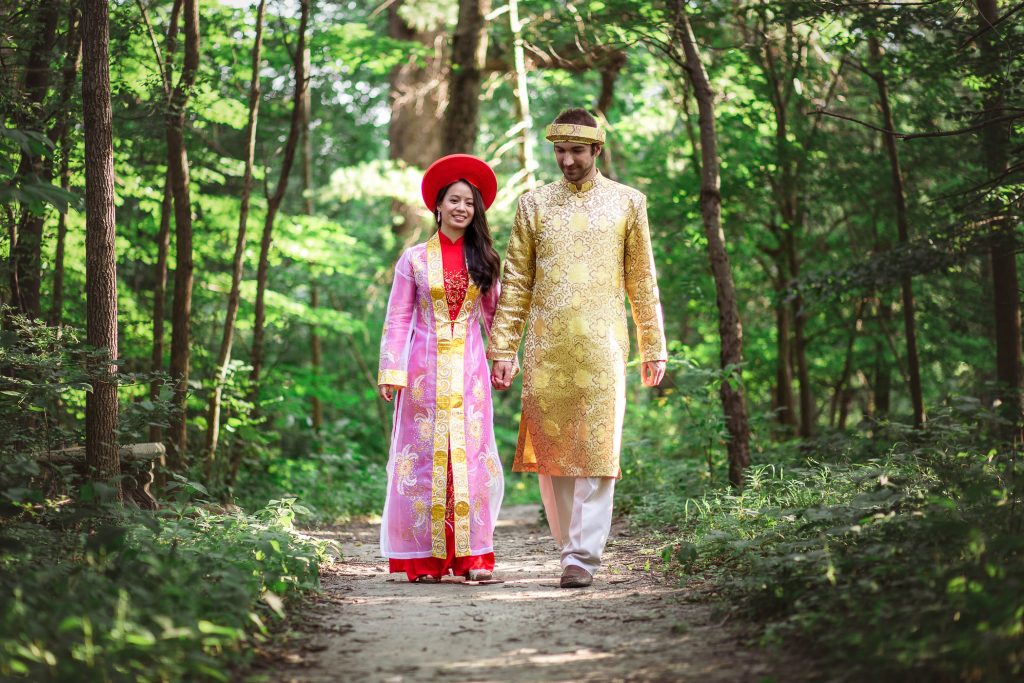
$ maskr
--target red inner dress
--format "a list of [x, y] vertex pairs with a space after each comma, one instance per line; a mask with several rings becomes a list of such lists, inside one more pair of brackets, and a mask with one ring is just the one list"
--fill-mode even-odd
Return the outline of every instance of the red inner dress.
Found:
[[[450, 569], [455, 576], [463, 576], [473, 569], [492, 571], [494, 567], [494, 553], [489, 553], [455, 558], [454, 519], [454, 496], [451, 457], [448, 462], [445, 528], [447, 555], [444, 559], [435, 557], [402, 559], [389, 559], [390, 572], [405, 572], [410, 582], [421, 576], [429, 575], [439, 578], [447, 574]], [[463, 236], [453, 241], [439, 231], [447, 303], [451, 320], [456, 320], [469, 286], [469, 274], [465, 264]]]

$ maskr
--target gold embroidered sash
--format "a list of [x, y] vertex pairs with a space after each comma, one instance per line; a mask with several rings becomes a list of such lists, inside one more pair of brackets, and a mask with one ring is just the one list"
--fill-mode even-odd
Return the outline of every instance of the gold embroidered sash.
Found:
[[480, 293], [471, 278], [463, 304], [456, 319], [452, 322], [445, 294], [443, 264], [439, 237], [436, 233], [427, 241], [427, 271], [437, 336], [436, 397], [432, 475], [431, 533], [433, 557], [446, 558], [445, 520], [449, 445], [451, 450], [454, 498], [455, 555], [459, 557], [470, 555], [470, 540], [468, 478], [463, 398], [464, 378], [464, 355], [469, 317]]

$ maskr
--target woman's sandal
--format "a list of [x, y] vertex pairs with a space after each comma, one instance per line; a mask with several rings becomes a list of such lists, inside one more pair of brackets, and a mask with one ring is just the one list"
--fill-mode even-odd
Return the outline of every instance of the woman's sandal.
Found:
[[439, 579], [432, 575], [421, 575], [416, 577], [413, 581], [415, 583], [438, 583]]
[[493, 579], [493, 575], [491, 571], [483, 569], [471, 569], [466, 574], [466, 579], [469, 581], [488, 581]]

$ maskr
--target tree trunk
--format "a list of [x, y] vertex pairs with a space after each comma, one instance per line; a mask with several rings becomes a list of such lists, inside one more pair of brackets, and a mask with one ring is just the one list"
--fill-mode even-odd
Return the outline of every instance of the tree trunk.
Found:
[[716, 286], [716, 299], [719, 310], [720, 362], [724, 375], [720, 393], [730, 439], [728, 444], [729, 462], [729, 481], [735, 488], [743, 487], [744, 471], [749, 464], [749, 429], [742, 383], [742, 329], [721, 221], [721, 203], [719, 165], [717, 154], [713, 95], [700, 57], [683, 1], [676, 0], [675, 32], [685, 54], [685, 70], [693, 87], [698, 104], [701, 146], [702, 176], [700, 201], [710, 263]]
[[[158, 255], [155, 281], [153, 313], [153, 341], [151, 353], [151, 370], [156, 373], [164, 370], [166, 301], [168, 270], [167, 266], [170, 242], [170, 221], [173, 208], [172, 179], [169, 163], [165, 171], [163, 199], [161, 205], [160, 224], [157, 237]], [[172, 95], [172, 65], [177, 43], [177, 36], [182, 0], [174, 0], [169, 18], [166, 38], [164, 59], [156, 59], [163, 78], [165, 94], [168, 106]], [[162, 428], [152, 423], [149, 428], [149, 437], [151, 442], [162, 442]], [[158, 399], [163, 383], [155, 379], [150, 386], [150, 397], [154, 402]], [[160, 466], [166, 466], [166, 448], [159, 461]], [[159, 469], [156, 474], [158, 482], [162, 481], [164, 473]]]
[[[83, 119], [85, 144], [86, 220], [87, 340], [91, 346], [107, 350], [112, 361], [118, 357], [114, 174], [112, 139], [112, 113], [108, 57], [109, 33], [107, 0], [83, 0], [82, 31], [83, 66], [82, 83]], [[119, 461], [116, 434], [118, 419], [118, 401], [115, 364], [103, 362], [92, 370], [101, 377], [92, 380], [92, 391], [86, 395], [86, 462], [92, 478], [111, 483], [120, 500]]]
[[[615, 84], [619, 74], [626, 62], [626, 55], [622, 52], [613, 52], [608, 61], [600, 67], [601, 87], [595, 107], [599, 119], [604, 125], [608, 125], [608, 113], [614, 101]], [[611, 180], [618, 180], [618, 175], [614, 161], [611, 145], [614, 140], [614, 136], [603, 146], [601, 154], [602, 164], [601, 169], [603, 174]]]
[[170, 432], [168, 440], [168, 466], [175, 471], [183, 471], [187, 466], [187, 403], [190, 356], [190, 324], [193, 277], [192, 228], [189, 167], [184, 138], [186, 109], [197, 75], [199, 63], [199, 23], [198, 0], [183, 0], [185, 50], [181, 74], [170, 99], [166, 130], [168, 159], [174, 207], [176, 258], [172, 315], [171, 355], [169, 372], [175, 384]]
[[482, 68], [485, 61], [488, 40], [484, 17], [490, 10], [491, 0], [459, 0], [458, 24], [452, 41], [451, 66], [449, 76], [449, 102], [446, 108], [442, 128], [441, 154], [473, 153], [478, 129], [478, 115]]
[[[302, 131], [303, 141], [302, 154], [303, 180], [302, 184], [303, 194], [303, 211], [308, 216], [314, 215], [312, 165], [312, 142], [310, 133], [311, 111], [311, 87], [306, 87], [304, 93]], [[311, 326], [310, 335], [311, 369], [313, 382], [311, 400], [311, 423], [314, 433], [320, 435], [323, 423], [323, 409], [320, 397], [320, 377], [322, 361], [322, 350], [321, 339], [315, 323]], [[319, 292], [315, 274], [311, 277], [310, 290], [310, 308], [315, 312], [319, 304]], [[311, 68], [310, 49], [306, 47], [304, 63], [305, 72], [309, 73]]]
[[536, 184], [535, 175], [537, 164], [533, 148], [533, 122], [530, 110], [529, 90], [522, 33], [522, 25], [518, 10], [518, 0], [509, 0], [510, 29], [514, 42], [513, 50], [516, 77], [515, 94], [515, 112], [519, 122], [513, 131], [520, 141], [519, 148], [519, 158], [522, 178], [525, 182], [526, 190], [532, 190]]
[[873, 416], [877, 419], [883, 419], [888, 417], [891, 409], [891, 397], [892, 375], [890, 364], [886, 359], [885, 345], [882, 336], [889, 327], [892, 316], [892, 308], [890, 303], [879, 296], [876, 305], [876, 316], [881, 329], [875, 331], [875, 362], [873, 384]]
[[304, 93], [307, 86], [305, 67], [306, 32], [310, 13], [310, 0], [300, 0], [300, 27], [294, 61], [295, 87], [290, 127], [285, 146], [278, 182], [274, 193], [268, 197], [268, 205], [263, 229], [257, 275], [257, 290], [255, 304], [255, 318], [251, 359], [251, 396], [255, 402], [258, 397], [260, 377], [262, 368], [265, 327], [265, 296], [268, 283], [269, 259], [274, 221], [286, 191], [300, 136], [303, 117]]
[[[996, 200], [991, 202], [991, 213], [1000, 217], [995, 226], [996, 234], [990, 249], [995, 325], [996, 359], [996, 376], [1001, 404], [1000, 411], [1015, 426], [1013, 431], [1019, 438], [1022, 412], [1021, 379], [1022, 352], [1021, 321], [1014, 228], [1013, 222], [1005, 218], [1006, 208]], [[1011, 122], [996, 123], [991, 121], [1004, 115], [1005, 97], [1009, 85], [1004, 78], [1005, 61], [1001, 53], [1001, 38], [998, 30], [988, 30], [978, 39], [981, 56], [981, 75], [985, 83], [984, 116], [990, 123], [982, 129], [982, 146], [987, 171], [990, 178], [1000, 178], [1007, 172]], [[977, 0], [981, 28], [992, 26], [999, 19], [997, 0]]]
[[[61, 108], [57, 122], [50, 132], [50, 139], [57, 146], [60, 156], [59, 175], [61, 188], [65, 191], [70, 191], [70, 168], [69, 113], [67, 108], [73, 93], [81, 60], [81, 25], [80, 10], [76, 2], [69, 8], [68, 23], [67, 48], [63, 70], [63, 81], [61, 97]], [[64, 295], [64, 260], [67, 229], [66, 211], [58, 216], [57, 239], [53, 269], [53, 286], [49, 324], [55, 327], [62, 323]]]
[[[41, 249], [45, 212], [34, 213], [28, 204], [23, 202], [15, 240], [11, 245], [11, 288], [16, 309], [28, 317], [38, 318], [40, 314]], [[44, 0], [35, 11], [39, 17], [38, 30], [28, 56], [25, 69], [24, 89], [28, 111], [19, 122], [19, 127], [26, 130], [42, 131], [47, 115], [45, 105], [50, 83], [51, 57], [55, 46], [60, 4], [55, 0]], [[41, 153], [25, 150], [22, 154], [17, 174], [22, 182], [50, 183], [52, 177], [51, 163]]]
[[836, 382], [830, 404], [829, 419], [830, 427], [836, 427], [837, 411], [840, 428], [845, 428], [846, 420], [846, 407], [848, 403], [848, 386], [853, 369], [854, 349], [856, 339], [862, 328], [862, 314], [864, 303], [863, 299], [857, 302], [847, 341], [843, 367], [839, 377]]
[[793, 388], [790, 309], [784, 299], [784, 288], [776, 289], [777, 301], [775, 306], [776, 320], [776, 348], [777, 352], [776, 375], [776, 384], [774, 394], [774, 407], [779, 424], [789, 428], [795, 431], [798, 424], [798, 419]]
[[209, 399], [206, 441], [207, 465], [206, 473], [209, 481], [215, 463], [219, 437], [222, 394], [232, 350], [236, 318], [240, 302], [240, 285], [244, 268], [244, 256], [251, 190], [260, 98], [260, 83], [259, 72], [262, 55], [263, 28], [266, 0], [260, 0], [257, 10], [255, 35], [251, 56], [251, 72], [246, 133], [246, 152], [238, 231], [232, 265], [232, 281], [217, 360], [213, 390]]
[[[171, 185], [171, 171], [168, 167], [165, 172], [164, 185], [164, 194], [161, 206], [160, 223], [157, 237], [158, 255], [156, 267], [156, 281], [154, 289], [153, 314], [153, 338], [150, 367], [153, 372], [161, 372], [164, 368], [163, 364], [165, 345], [165, 311], [168, 270], [167, 264], [170, 244], [170, 222], [173, 209], [173, 199]], [[152, 423], [149, 428], [149, 437], [151, 442], [162, 442], [162, 428]], [[150, 398], [154, 401], [159, 398], [162, 382], [155, 379], [150, 386]], [[161, 463], [165, 464], [162, 458]]]
[[[400, 15], [399, 8], [403, 5], [417, 5], [428, 0], [397, 0], [388, 7], [390, 38], [418, 42], [428, 47], [432, 53], [424, 61], [422, 57], [412, 56], [405, 62], [394, 68], [390, 76], [391, 93], [390, 98], [391, 114], [389, 126], [389, 158], [424, 170], [441, 155], [442, 127], [444, 111], [448, 100], [447, 59], [445, 53], [446, 33], [443, 24], [423, 31], [409, 26]], [[402, 242], [415, 239], [425, 226], [425, 213], [420, 204], [407, 205], [396, 200], [391, 207], [397, 220], [392, 229]]]
[[[265, 297], [268, 284], [269, 259], [274, 221], [287, 189], [289, 176], [293, 165], [302, 127], [305, 91], [308, 86], [305, 62], [306, 34], [310, 13], [310, 0], [300, 0], [300, 26], [293, 61], [295, 87], [289, 132], [286, 140], [278, 182], [274, 193], [267, 197], [267, 211], [263, 228], [257, 274], [257, 290], [255, 304], [255, 318], [250, 362], [252, 366], [250, 378], [249, 397], [258, 412], [258, 404], [263, 357], [265, 326]], [[234, 483], [241, 464], [242, 448], [238, 445], [232, 450], [226, 483], [230, 486]]]
[[[813, 435], [815, 418], [815, 405], [809, 377], [809, 371], [807, 359], [805, 330], [806, 318], [802, 297], [798, 291], [792, 294], [791, 307], [793, 330], [793, 343], [792, 350], [795, 361], [799, 386], [800, 417], [799, 432], [800, 436], [806, 438]], [[803, 225], [802, 217], [791, 222], [791, 227], [784, 232], [787, 259], [791, 281], [795, 286], [798, 280], [800, 263], [796, 247], [796, 232], [792, 226]]]
[[[914, 414], [914, 426], [919, 429], [923, 428], [926, 419], [924, 407], [916, 336], [915, 307], [911, 275], [904, 273], [901, 277], [901, 286], [909, 384]], [[899, 243], [904, 246], [909, 243], [909, 227], [901, 166], [895, 136], [886, 132], [883, 137], [890, 162], [892, 184], [897, 220]], [[896, 130], [888, 94], [887, 84], [881, 65], [882, 51], [876, 38], [871, 36], [868, 41], [871, 62], [874, 70], [872, 77], [877, 86], [882, 117], [882, 125], [885, 130], [892, 131]]]

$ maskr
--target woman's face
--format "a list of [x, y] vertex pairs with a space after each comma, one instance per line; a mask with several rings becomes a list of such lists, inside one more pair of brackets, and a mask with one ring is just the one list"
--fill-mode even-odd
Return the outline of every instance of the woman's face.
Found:
[[473, 218], [475, 210], [473, 194], [469, 185], [462, 181], [458, 181], [449, 188], [442, 199], [439, 207], [441, 214], [441, 223], [453, 229], [464, 230], [469, 226]]

